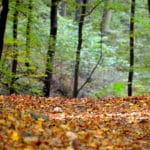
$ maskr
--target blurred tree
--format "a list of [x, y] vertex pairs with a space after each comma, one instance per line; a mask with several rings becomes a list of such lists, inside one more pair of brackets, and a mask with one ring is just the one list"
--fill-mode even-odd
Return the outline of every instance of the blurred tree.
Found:
[[16, 73], [18, 61], [17, 62], [18, 52], [18, 46], [17, 41], [18, 31], [17, 33], [18, 27], [18, 12], [19, 14], [18, 10], [18, 6], [20, 2], [20, 0], [16, 0], [14, 9], [13, 20], [13, 53], [12, 68], [12, 77], [10, 85], [10, 94], [14, 93], [15, 92], [14, 85], [15, 82], [17, 78], [16, 77]]
[[112, 0], [105, 0], [104, 3], [104, 7], [102, 19], [101, 26], [102, 26], [101, 29], [102, 27], [102, 32], [105, 33], [109, 33], [110, 27], [110, 23], [112, 15], [112, 8], [110, 7], [112, 2], [114, 1]]
[[24, 64], [28, 67], [29, 67], [30, 63], [29, 64], [29, 60], [31, 49], [31, 31], [32, 17], [32, 11], [33, 7], [32, 4], [33, 6], [32, 0], [29, 0], [28, 3], [28, 7], [27, 18], [26, 33], [26, 56], [28, 61]]
[[67, 4], [66, 0], [62, 0], [60, 6], [59, 12], [61, 16], [65, 17], [67, 13]]
[[148, 0], [148, 6], [149, 16], [150, 18], [150, 0]]
[[134, 38], [135, 34], [134, 30], [135, 10], [135, 0], [132, 0], [131, 3], [131, 7], [130, 22], [130, 62], [129, 60], [130, 65], [128, 79], [128, 96], [132, 96], [133, 92], [133, 82], [134, 66]]
[[56, 46], [57, 29], [57, 15], [59, 0], [51, 0], [51, 4], [50, 21], [50, 29], [51, 27], [50, 31], [49, 44], [49, 48], [47, 54], [46, 68], [45, 73], [46, 77], [45, 77], [43, 90], [44, 96], [48, 97], [49, 96], [50, 96], [51, 85], [52, 81], [53, 69], [53, 64], [55, 52]]
[[74, 71], [74, 84], [73, 93], [73, 97], [77, 97], [78, 93], [78, 81], [79, 75], [80, 59], [80, 55], [82, 47], [82, 39], [83, 41], [82, 36], [84, 22], [86, 11], [87, 4], [87, 0], [83, 0], [82, 6], [81, 7], [81, 11], [80, 18], [78, 24], [78, 44], [76, 54], [75, 70]]
[[7, 17], [9, 4], [9, 0], [2, 0], [2, 7], [1, 5], [2, 9], [0, 15], [0, 60], [2, 56], [2, 55], [4, 40], [4, 36], [6, 24]]

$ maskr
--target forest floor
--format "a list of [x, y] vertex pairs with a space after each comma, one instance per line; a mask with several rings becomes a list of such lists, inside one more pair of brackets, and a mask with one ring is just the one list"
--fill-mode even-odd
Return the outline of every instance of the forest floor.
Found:
[[17, 95], [6, 96], [0, 95], [0, 150], [150, 150], [150, 95], [146, 95], [134, 97], [97, 99], [88, 98], [76, 99], [56, 97], [57, 98], [49, 97], [51, 98]]

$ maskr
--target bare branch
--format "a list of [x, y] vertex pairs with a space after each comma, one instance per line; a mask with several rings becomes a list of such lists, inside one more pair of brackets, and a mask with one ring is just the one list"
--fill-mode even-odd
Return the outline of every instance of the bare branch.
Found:
[[86, 16], [91, 15], [89, 14], [93, 14], [91, 13], [103, 2], [101, 1], [96, 4], [96, 5], [91, 8], [92, 9], [88, 11], [85, 15]]
[[102, 27], [100, 29], [101, 33], [100, 36], [101, 34], [101, 39], [100, 43], [101, 47], [100, 56], [96, 64], [92, 70], [89, 76], [86, 80], [81, 86], [78, 90], [78, 95], [79, 93], [84, 87], [91, 79], [92, 76], [100, 63], [101, 62], [102, 64], [103, 60], [102, 57], [103, 59], [103, 40]]

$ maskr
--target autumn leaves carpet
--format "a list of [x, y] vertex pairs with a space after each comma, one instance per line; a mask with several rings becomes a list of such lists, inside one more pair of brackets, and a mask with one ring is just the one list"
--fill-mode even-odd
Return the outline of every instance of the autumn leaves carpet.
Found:
[[150, 95], [145, 95], [137, 97], [123, 98], [117, 98], [95, 99], [90, 98], [76, 99], [56, 97], [57, 98], [48, 98], [17, 95], [5, 96], [0, 95], [0, 149], [5, 150], [150, 150]]

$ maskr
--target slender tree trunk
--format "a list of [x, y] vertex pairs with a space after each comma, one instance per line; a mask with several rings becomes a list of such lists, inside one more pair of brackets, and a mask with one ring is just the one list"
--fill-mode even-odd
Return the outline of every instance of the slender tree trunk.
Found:
[[67, 13], [67, 9], [66, 11], [67, 7], [67, 3], [66, 0], [63, 0], [61, 3], [60, 7], [60, 11], [59, 11], [61, 16], [65, 17]]
[[133, 92], [132, 85], [133, 87], [133, 81], [134, 67], [134, 24], [135, 10], [135, 0], [132, 0], [131, 3], [131, 8], [130, 23], [130, 67], [128, 79], [128, 96], [132, 96]]
[[104, 9], [102, 19], [101, 25], [102, 27], [102, 32], [104, 33], [108, 33], [110, 29], [110, 23], [112, 15], [112, 11], [110, 7], [110, 5], [112, 2], [112, 0], [105, 0], [104, 3]]
[[[31, 31], [32, 17], [32, 4], [33, 6], [32, 1], [33, 0], [29, 0], [28, 9], [27, 19], [26, 34], [26, 56], [28, 60], [30, 56], [31, 46]], [[29, 60], [24, 64], [28, 67], [29, 67], [30, 63], [29, 65]]]
[[0, 14], [0, 60], [1, 60], [3, 48], [4, 40], [4, 36], [6, 24], [7, 17], [8, 11], [9, 0], [2, 0], [2, 10]]
[[56, 0], [51, 0], [51, 5], [50, 22], [50, 34], [49, 43], [49, 47], [47, 55], [46, 69], [45, 74], [46, 76], [44, 82], [44, 86], [43, 90], [44, 96], [48, 97], [49, 96], [50, 96], [52, 79], [53, 69], [53, 63], [55, 52], [56, 43], [57, 31], [57, 19], [58, 3], [60, 1]]
[[150, 16], [150, 0], [148, 0], [148, 6], [149, 18]]
[[87, 0], [83, 0], [83, 3], [82, 4], [80, 17], [78, 25], [78, 44], [76, 54], [76, 61], [74, 75], [74, 84], [73, 93], [73, 97], [77, 97], [78, 93], [78, 79], [79, 75], [80, 59], [80, 54], [82, 47], [82, 36], [84, 21], [85, 16], [86, 12]]
[[15, 91], [14, 87], [13, 86], [16, 80], [16, 73], [17, 67], [18, 61], [17, 63], [18, 52], [17, 37], [18, 22], [18, 8], [19, 0], [16, 0], [15, 8], [13, 16], [13, 41], [14, 39], [13, 48], [13, 54], [12, 69], [12, 76], [10, 88], [10, 94], [14, 93]]
[[[84, 0], [75, 0], [76, 4], [75, 16], [74, 21], [79, 22], [80, 18], [81, 10], [81, 5], [83, 1]], [[90, 12], [92, 8], [92, 0], [87, 0], [86, 4], [87, 2], [86, 6], [87, 4], [86, 9], [87, 14], [86, 14], [88, 18], [87, 20], [90, 21], [91, 17], [91, 12]], [[88, 13], [89, 11], [89, 15]]]

